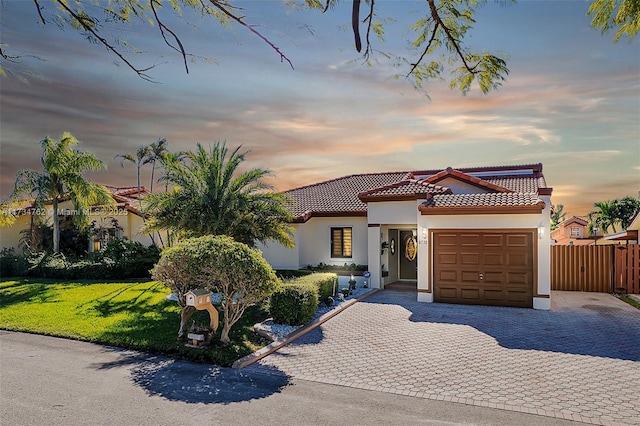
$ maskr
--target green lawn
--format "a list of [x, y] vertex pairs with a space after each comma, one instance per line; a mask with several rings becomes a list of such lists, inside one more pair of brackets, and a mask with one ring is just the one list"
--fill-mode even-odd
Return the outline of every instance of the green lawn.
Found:
[[[251, 331], [251, 325], [267, 318], [267, 313], [259, 306], [251, 308], [231, 330], [232, 345], [223, 348], [213, 344], [207, 349], [194, 349], [186, 347], [176, 339], [179, 322], [179, 308], [176, 303], [164, 298], [171, 292], [160, 283], [151, 281], [113, 282], [78, 281], [19, 278], [0, 280], [0, 329], [27, 332], [95, 342], [156, 353], [161, 353], [177, 357], [227, 366], [268, 343]], [[202, 311], [192, 317], [197, 323], [209, 324], [208, 312]]]

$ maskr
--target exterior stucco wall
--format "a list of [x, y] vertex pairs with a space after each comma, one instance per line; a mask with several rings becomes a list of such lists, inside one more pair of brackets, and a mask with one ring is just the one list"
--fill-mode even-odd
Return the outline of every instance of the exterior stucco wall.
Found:
[[415, 225], [416, 221], [416, 217], [417, 205], [416, 201], [398, 201], [396, 202], [374, 202], [368, 203], [368, 210], [367, 215], [369, 224], [386, 224], [409, 225]]
[[295, 245], [294, 249], [285, 247], [281, 244], [274, 241], [269, 241], [266, 245], [259, 242], [255, 246], [262, 251], [263, 256], [274, 269], [298, 269], [300, 266], [300, 256], [299, 251], [300, 245], [298, 228], [301, 226], [296, 224], [293, 238]]
[[[367, 264], [367, 219], [364, 217], [340, 217], [336, 218], [313, 218], [298, 227], [300, 266], [305, 266], [309, 264], [316, 265], [321, 262], [330, 265], [343, 265], [346, 263]], [[331, 227], [352, 227], [352, 258], [331, 258]]]
[[[340, 266], [346, 263], [367, 264], [368, 255], [367, 238], [367, 221], [365, 217], [339, 217], [337, 218], [312, 218], [304, 223], [296, 225], [294, 240], [297, 246], [293, 249], [288, 249], [275, 242], [269, 243], [265, 246], [261, 244], [256, 245], [262, 251], [265, 259], [276, 269], [297, 269], [310, 265], [315, 266], [321, 263]], [[331, 258], [331, 227], [352, 227], [352, 258]]]
[[20, 247], [20, 241], [22, 236], [20, 233], [22, 230], [29, 229], [30, 225], [30, 215], [23, 215], [17, 217], [15, 222], [12, 226], [0, 228], [0, 248], [14, 249], [16, 254], [20, 254], [22, 251], [22, 247]]

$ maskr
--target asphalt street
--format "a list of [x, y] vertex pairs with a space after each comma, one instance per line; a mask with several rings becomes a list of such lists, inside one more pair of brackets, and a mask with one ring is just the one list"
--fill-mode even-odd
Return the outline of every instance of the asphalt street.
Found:
[[566, 425], [578, 423], [534, 415], [423, 399], [288, 378], [280, 373], [244, 371], [182, 361], [94, 344], [36, 335], [0, 331], [0, 424], [5, 425], [203, 425], [333, 425]]

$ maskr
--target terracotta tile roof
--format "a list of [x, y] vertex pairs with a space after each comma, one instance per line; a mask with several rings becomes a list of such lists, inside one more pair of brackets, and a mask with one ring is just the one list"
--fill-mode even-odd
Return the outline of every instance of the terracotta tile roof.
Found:
[[352, 175], [286, 191], [285, 193], [292, 201], [291, 210], [294, 217], [302, 217], [308, 212], [322, 214], [342, 212], [347, 213], [366, 213], [366, 204], [361, 201], [357, 195], [362, 192], [372, 189], [395, 183], [402, 180], [407, 176], [409, 172], [392, 172], [390, 173], [380, 173]]
[[558, 224], [558, 228], [557, 229], [565, 227], [573, 223], [577, 223], [582, 225], [584, 226], [588, 225], [589, 221], [587, 217], [577, 216], [574, 215], [566, 219]]
[[546, 183], [543, 176], [536, 176], [525, 178], [521, 176], [485, 176], [487, 177], [482, 177], [482, 179], [495, 185], [506, 188], [515, 192], [529, 192], [536, 193], [539, 188], [546, 188]]
[[[111, 192], [113, 199], [117, 202], [118, 207], [123, 207], [135, 214], [142, 215], [142, 209], [141, 202], [138, 198], [138, 190], [137, 186], [123, 187], [115, 187], [107, 185], [103, 185]], [[140, 192], [140, 199], [144, 198], [144, 196], [149, 194], [145, 187], [141, 185]]]
[[[545, 205], [538, 195], [550, 195], [552, 189], [547, 187], [542, 172], [542, 164], [527, 165], [428, 170], [409, 172], [395, 172], [352, 175], [290, 190], [285, 192], [291, 199], [291, 211], [297, 221], [306, 221], [312, 216], [333, 216], [366, 215], [367, 202], [428, 198], [427, 203], [419, 210], [485, 208], [491, 207], [500, 209], [515, 208], [540, 208]], [[453, 194], [451, 188], [436, 183], [448, 177], [464, 181], [487, 191], [479, 194]]]
[[[124, 197], [138, 199], [138, 190], [137, 186], [129, 187], [115, 187], [107, 185], [104, 185], [112, 194]], [[141, 186], [140, 191], [141, 196], [149, 194], [144, 186]]]
[[361, 193], [357, 196], [364, 202], [378, 199], [392, 200], [426, 198], [426, 194], [452, 193], [450, 189], [445, 187], [425, 182], [420, 180], [410, 179], [405, 180], [381, 187], [372, 189]]
[[509, 189], [492, 183], [483, 178], [482, 179], [460, 171], [453, 169], [450, 167], [432, 176], [424, 178], [424, 182], [436, 183], [448, 178], [453, 178], [483, 189], [491, 191], [506, 192], [511, 192], [511, 190]]
[[480, 193], [478, 194], [440, 194], [432, 196], [428, 200], [421, 204], [420, 209], [424, 214], [425, 210], [446, 208], [448, 209], [463, 208], [476, 208], [480, 207], [503, 208], [534, 207], [539, 207], [543, 208], [545, 203], [534, 193]]

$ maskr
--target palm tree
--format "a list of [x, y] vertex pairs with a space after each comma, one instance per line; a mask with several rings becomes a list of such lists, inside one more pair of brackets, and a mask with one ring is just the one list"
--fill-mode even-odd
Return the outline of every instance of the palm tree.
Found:
[[121, 158], [120, 167], [124, 167], [125, 160], [126, 161], [130, 162], [136, 166], [137, 170], [137, 182], [138, 200], [140, 200], [141, 194], [141, 190], [140, 173], [142, 166], [143, 166], [151, 162], [149, 154], [150, 154], [150, 150], [148, 146], [140, 145], [137, 149], [135, 155], [126, 153], [116, 154], [113, 159]]
[[217, 143], [208, 151], [198, 144], [196, 153], [189, 153], [190, 164], [165, 162], [166, 174], [161, 180], [173, 185], [173, 191], [149, 195], [145, 200], [145, 211], [150, 212], [151, 218], [147, 225], [148, 232], [163, 229], [177, 232], [183, 236], [228, 235], [250, 246], [254, 246], [257, 241], [275, 240], [288, 247], [293, 247], [294, 243], [291, 237], [290, 214], [286, 206], [287, 201], [283, 194], [272, 192], [273, 188], [261, 180], [271, 171], [259, 168], [240, 173], [237, 168], [245, 159], [246, 152], [240, 152], [240, 146], [229, 154], [225, 143]]
[[158, 142], [150, 144], [147, 148], [148, 148], [148, 152], [147, 156], [148, 160], [152, 165], [151, 179], [150, 184], [150, 192], [153, 193], [154, 177], [155, 173], [156, 163], [158, 161], [162, 161], [163, 156], [168, 152], [166, 139], [163, 138], [158, 140]]
[[88, 212], [91, 206], [98, 205], [112, 206], [114, 202], [109, 191], [103, 186], [94, 183], [85, 178], [83, 174], [90, 171], [95, 171], [105, 168], [105, 164], [90, 153], [79, 151], [73, 148], [78, 145], [79, 141], [66, 131], [58, 142], [47, 137], [41, 142], [43, 149], [41, 160], [44, 172], [40, 173], [30, 170], [22, 170], [17, 173], [15, 185], [11, 198], [15, 200], [24, 195], [34, 196], [34, 211], [41, 216], [45, 213], [44, 204], [51, 201], [53, 205], [53, 249], [57, 254], [60, 250], [60, 222], [58, 205], [68, 195], [74, 206], [74, 222], [81, 227], [86, 227], [89, 222]]
[[603, 234], [607, 233], [609, 228], [612, 228], [613, 232], [617, 232], [615, 225], [619, 220], [617, 216], [618, 204], [617, 200], [612, 201], [608, 200], [607, 201], [594, 203], [595, 210], [589, 213], [588, 233], [594, 234], [593, 229], [594, 227], [602, 231]]
[[617, 211], [616, 216], [621, 225], [622, 229], [626, 230], [640, 208], [640, 200], [630, 196], [626, 196], [621, 199], [617, 200]]
[[[162, 166], [165, 171], [165, 177], [168, 168], [172, 165], [174, 166], [178, 166], [184, 163], [185, 160], [188, 159], [189, 155], [187, 152], [181, 151], [175, 152], [171, 152], [167, 150], [161, 154], [160, 159]], [[165, 192], [168, 192], [169, 182], [165, 179], [161, 178], [160, 180], [164, 180], [165, 184]]]

